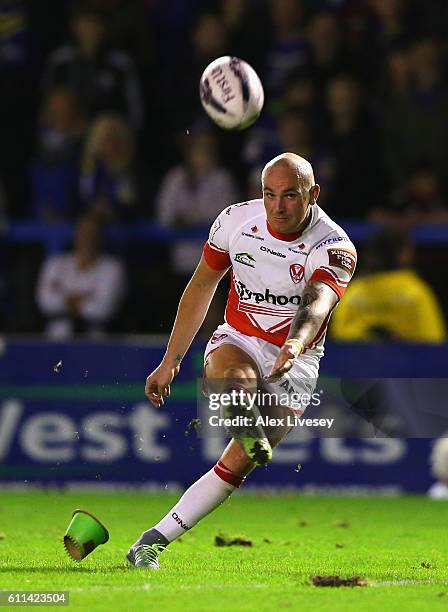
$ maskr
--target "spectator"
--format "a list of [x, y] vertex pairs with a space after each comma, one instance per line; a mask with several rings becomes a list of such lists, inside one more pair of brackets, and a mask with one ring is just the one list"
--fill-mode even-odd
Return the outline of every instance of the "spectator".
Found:
[[130, 219], [136, 215], [138, 200], [138, 193], [134, 157], [134, 144], [131, 132], [123, 119], [115, 115], [102, 115], [96, 119], [92, 125], [85, 147], [82, 163], [81, 186], [81, 198], [86, 208], [96, 213], [103, 221], [114, 221]]
[[147, 69], [154, 66], [155, 62], [154, 27], [151, 2], [144, 0], [90, 0], [91, 4], [99, 11], [107, 26], [108, 36], [111, 45], [115, 48], [125, 50], [136, 62], [139, 67]]
[[345, 25], [345, 39], [352, 63], [357, 74], [367, 89], [374, 91], [378, 73], [382, 67], [385, 55], [390, 49], [407, 44], [415, 33], [415, 24], [414, 3], [401, 0], [348, 0], [347, 5], [343, 10]]
[[[181, 228], [209, 226], [220, 212], [227, 206], [238, 201], [238, 197], [233, 178], [229, 171], [218, 162], [217, 142], [212, 134], [201, 132], [184, 139], [183, 150], [184, 162], [168, 171], [163, 181], [157, 196], [157, 219], [162, 225]], [[164, 307], [163, 318], [168, 323], [175, 315], [175, 310], [170, 313], [168, 304], [172, 304], [175, 309], [180, 295], [185, 287], [188, 277], [196, 266], [201, 256], [204, 240], [189, 240], [183, 239], [176, 242], [171, 249], [171, 267], [170, 284], [164, 283], [167, 307]], [[213, 331], [222, 320], [222, 309], [225, 296], [225, 288], [221, 286], [215, 297], [202, 329], [205, 334]]]
[[310, 21], [307, 32], [307, 36], [310, 48], [310, 71], [313, 75], [319, 95], [323, 95], [327, 81], [336, 76], [341, 72], [346, 71], [350, 69], [350, 61], [346, 50], [343, 43], [343, 38], [340, 24], [336, 15], [331, 12], [320, 12], [313, 16]]
[[[283, 152], [288, 151], [302, 156], [309, 160], [312, 164], [319, 179], [323, 196], [322, 203], [324, 207], [327, 200], [327, 193], [331, 194], [334, 168], [334, 161], [327, 151], [320, 147], [315, 136], [315, 128], [309, 114], [299, 108], [289, 108], [279, 113], [272, 129], [254, 130], [248, 140], [246, 151], [246, 158], [255, 172], [249, 179], [249, 193], [258, 193], [252, 190], [252, 176], [256, 179], [264, 165], [271, 159]], [[259, 180], [254, 183], [253, 187], [259, 191]]]
[[225, 26], [232, 53], [248, 62], [261, 74], [264, 67], [266, 48], [266, 40], [269, 36], [269, 12], [266, 7], [265, 3], [259, 3], [243, 2], [240, 0], [220, 0], [220, 14]]
[[385, 174], [382, 165], [382, 158], [373, 118], [364, 106], [359, 84], [351, 76], [339, 75], [328, 83], [326, 94], [326, 103], [328, 115], [328, 121], [321, 135], [321, 144], [330, 150], [334, 161], [333, 193], [328, 199], [330, 211], [339, 217], [358, 217], [365, 216], [370, 208], [374, 205], [385, 185]]
[[304, 32], [304, 9], [302, 0], [270, 0], [271, 34], [271, 41], [267, 47], [265, 68], [263, 76], [263, 82], [268, 95], [272, 99], [278, 98], [288, 74], [293, 70], [306, 64], [309, 57], [309, 51]]
[[293, 109], [289, 109], [280, 114], [277, 121], [278, 131], [278, 137], [277, 148], [273, 155], [267, 158], [267, 161], [263, 160], [263, 165], [270, 159], [284, 151], [290, 151], [309, 159], [313, 157], [314, 148], [313, 150], [312, 126], [306, 113]]
[[33, 217], [47, 223], [52, 223], [70, 220], [79, 214], [79, 172], [80, 156], [85, 126], [85, 122], [76, 101], [76, 97], [69, 90], [57, 89], [50, 92], [44, 103], [38, 130], [36, 157], [31, 169], [32, 179], [32, 201]]
[[0, 8], [0, 22], [1, 26], [0, 49], [0, 63], [21, 64], [29, 59], [29, 42], [30, 34], [29, 30], [28, 9], [24, 0], [8, 0], [2, 2]]
[[314, 119], [320, 115], [321, 110], [319, 106], [320, 103], [313, 71], [308, 67], [291, 71], [287, 76], [283, 87], [282, 98], [283, 105], [287, 108], [294, 107], [305, 111]]
[[43, 104], [38, 132], [38, 146], [37, 155], [40, 160], [50, 163], [61, 159], [78, 159], [85, 127], [85, 120], [77, 103], [76, 96], [72, 91], [63, 89], [51, 90]]
[[74, 249], [70, 253], [50, 256], [44, 263], [39, 276], [36, 293], [37, 304], [46, 321], [46, 334], [51, 338], [64, 339], [80, 332], [93, 336], [104, 334], [110, 321], [116, 313], [124, 294], [125, 274], [122, 262], [103, 253], [100, 246], [101, 236], [100, 225], [96, 217], [89, 215], [81, 218], [76, 227], [74, 237]]
[[391, 195], [389, 207], [378, 208], [371, 213], [372, 220], [395, 223], [401, 227], [405, 226], [410, 227], [418, 224], [448, 222], [448, 210], [444, 196], [441, 181], [435, 169], [429, 162], [423, 160], [416, 163], [409, 173], [403, 186], [396, 189]]
[[44, 69], [43, 84], [45, 92], [57, 86], [67, 87], [75, 91], [82, 109], [87, 118], [92, 118], [103, 112], [117, 112], [124, 115], [134, 130], [138, 130], [142, 126], [143, 110], [139, 80], [132, 60], [124, 53], [107, 47], [107, 34], [103, 20], [99, 12], [87, 4], [80, 4], [74, 11], [70, 23], [74, 40], [72, 44], [61, 47], [51, 54]]
[[383, 83], [381, 83], [379, 88], [382, 99], [386, 98], [389, 100], [397, 100], [408, 95], [410, 87], [411, 69], [409, 54], [406, 47], [399, 47], [391, 49], [387, 55], [383, 66], [384, 76], [382, 77]]
[[397, 182], [404, 180], [408, 168], [423, 157], [429, 160], [444, 181], [448, 179], [446, 160], [448, 156], [448, 129], [446, 119], [448, 112], [448, 92], [445, 81], [440, 45], [431, 39], [423, 39], [414, 43], [408, 51], [409, 89], [404, 95], [385, 98], [382, 111], [382, 129], [384, 148], [389, 169]]
[[[157, 198], [157, 220], [163, 225], [171, 227], [199, 227], [209, 225], [224, 208], [237, 200], [237, 193], [232, 175], [224, 167], [219, 165], [216, 141], [210, 133], [200, 133], [186, 138], [183, 143], [184, 163], [169, 170], [162, 182]], [[196, 265], [201, 253], [203, 241], [183, 241], [176, 244], [173, 251], [173, 267], [177, 274], [188, 275]]]
[[[398, 230], [384, 228], [370, 240], [360, 261], [364, 261], [364, 268], [350, 284], [344, 296], [344, 300], [335, 310], [330, 330], [333, 340], [345, 342], [369, 342], [389, 340], [419, 343], [443, 343], [446, 338], [445, 322], [437, 298], [430, 287], [412, 268], [413, 253], [408, 236]], [[339, 248], [344, 249], [342, 241]]]
[[386, 49], [398, 43], [402, 43], [408, 40], [412, 36], [413, 24], [413, 19], [411, 3], [407, 3], [402, 0], [368, 0], [373, 13], [373, 29], [375, 33], [376, 42], [379, 49]]
[[320, 205], [325, 207], [333, 190], [333, 182], [335, 161], [332, 155], [323, 147], [319, 143], [316, 137], [316, 128], [308, 114], [299, 110], [291, 109], [281, 114], [278, 119], [278, 131], [279, 139], [277, 151], [274, 154], [274, 156], [286, 151], [290, 151], [304, 157], [310, 161], [319, 179], [319, 183], [321, 187], [321, 193], [319, 201]]
[[432, 476], [437, 479], [437, 482], [432, 485], [428, 491], [428, 496], [433, 499], [440, 500], [448, 500], [448, 437], [442, 437], [434, 441], [434, 442], [430, 458]]
[[388, 51], [379, 70], [377, 85], [371, 97], [372, 106], [379, 129], [379, 140], [385, 167], [391, 182], [390, 188], [398, 188], [406, 173], [406, 153], [398, 150], [395, 139], [399, 138], [397, 126], [395, 124], [397, 110], [405, 105], [410, 92], [411, 84], [411, 67], [409, 50], [405, 45], [392, 48]]
[[[281, 149], [303, 150], [313, 161], [325, 194], [324, 208], [338, 217], [372, 218], [407, 226], [425, 222], [443, 222], [446, 218], [445, 188], [448, 184], [448, 103], [444, 41], [448, 12], [445, 0], [433, 0], [429, 3], [396, 0], [224, 0], [191, 3], [157, 0], [42, 0], [36, 3], [19, 0], [0, 1], [0, 72], [4, 86], [1, 99], [0, 180], [4, 195], [6, 222], [31, 214], [40, 221], [53, 223], [76, 218], [87, 210], [97, 212], [103, 220], [133, 220], [140, 214], [139, 202], [146, 201], [145, 216], [152, 216], [156, 198], [143, 198], [181, 159], [172, 143], [178, 133], [194, 132], [196, 124], [213, 130], [226, 167], [243, 187], [249, 183], [250, 196], [260, 196], [259, 166]], [[266, 90], [265, 106], [259, 120], [248, 130], [232, 132], [212, 127], [200, 104], [197, 81], [206, 65], [217, 56], [236, 53], [257, 68]], [[10, 253], [21, 252], [19, 277], [24, 297], [34, 293], [36, 251], [13, 242]], [[418, 252], [434, 287], [441, 278], [442, 260], [437, 253], [439, 267], [432, 265], [435, 246]], [[37, 316], [24, 310], [14, 329], [33, 331]], [[134, 243], [135, 260], [157, 267], [152, 249], [150, 262], [144, 261], [145, 246]], [[126, 128], [105, 126], [104, 115], [126, 123], [133, 135]], [[135, 290], [144, 292], [142, 274], [135, 274]], [[161, 244], [156, 253], [162, 266], [168, 255]], [[32, 95], [39, 79], [45, 92], [43, 98]], [[92, 126], [91, 140], [86, 144], [86, 127]], [[16, 292], [21, 305], [33, 303]], [[147, 121], [143, 121], [142, 87]], [[195, 217], [196, 203], [186, 210]], [[151, 168], [150, 184], [145, 186], [147, 171]]]
[[179, 58], [170, 71], [163, 75], [160, 104], [165, 118], [163, 122], [164, 133], [168, 132], [174, 134], [189, 127], [200, 112], [202, 116], [202, 109], [198, 93], [199, 80], [203, 71], [211, 61], [223, 55], [230, 54], [226, 30], [223, 21], [217, 13], [202, 13], [198, 19], [193, 30], [189, 46], [184, 54], [180, 54]]
[[35, 104], [34, 99], [36, 68], [30, 42], [32, 37], [30, 26], [30, 3], [23, 0], [2, 0], [0, 4], [0, 81], [1, 85], [0, 108], [0, 181], [5, 192], [8, 206], [7, 214], [10, 219], [25, 215], [29, 204], [29, 186], [27, 172], [27, 165], [32, 152]]
[[[282, 145], [279, 141], [279, 137], [281, 118], [284, 113], [288, 114], [290, 110], [306, 113], [312, 131], [320, 116], [319, 101], [317, 96], [316, 87], [311, 71], [306, 67], [293, 70], [286, 78], [282, 91], [281, 99], [269, 105], [248, 133], [243, 150], [242, 159], [253, 171], [255, 167], [255, 179], [264, 164], [280, 152], [294, 150], [285, 143]], [[295, 139], [294, 134], [290, 138]], [[277, 152], [272, 153], [273, 149]]]
[[[249, 185], [253, 181], [254, 193], [260, 193], [259, 174], [263, 166], [271, 159], [280, 152], [293, 151], [293, 148], [287, 146], [283, 148], [281, 143], [280, 128], [282, 118], [287, 116], [289, 112], [295, 110], [307, 113], [309, 120], [313, 123], [315, 105], [317, 104], [315, 84], [307, 67], [294, 68], [285, 76], [280, 97], [275, 100], [266, 100], [265, 108], [257, 121], [247, 132], [247, 137], [243, 147], [242, 160], [249, 168]], [[291, 139], [295, 140], [295, 136], [291, 133]]]

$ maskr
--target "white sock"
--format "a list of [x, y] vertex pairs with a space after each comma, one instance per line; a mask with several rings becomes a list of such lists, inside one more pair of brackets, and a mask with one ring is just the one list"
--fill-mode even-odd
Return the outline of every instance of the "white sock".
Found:
[[168, 513], [154, 528], [170, 542], [177, 538], [191, 528], [204, 517], [215, 509], [227, 499], [242, 483], [244, 479], [233, 474], [222, 462], [218, 461], [214, 467], [197, 481], [190, 486], [177, 503]]

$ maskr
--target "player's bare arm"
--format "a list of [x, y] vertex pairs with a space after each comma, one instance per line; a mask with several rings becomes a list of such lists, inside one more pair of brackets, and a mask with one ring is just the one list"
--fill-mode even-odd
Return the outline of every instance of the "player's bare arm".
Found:
[[158, 407], [164, 404], [163, 397], [170, 397], [170, 385], [180, 369], [180, 363], [201, 326], [204, 320], [218, 285], [227, 270], [218, 271], [211, 269], [202, 257], [180, 300], [176, 318], [166, 351], [161, 363], [146, 379], [145, 393], [151, 403]]
[[277, 357], [270, 375], [266, 378], [267, 382], [272, 382], [278, 379], [291, 369], [295, 360], [314, 339], [328, 316], [338, 301], [338, 297], [334, 290], [323, 282], [315, 281], [308, 284], [304, 292], [300, 305], [292, 322], [288, 336]]
[[[158, 370], [148, 377], [148, 396], [157, 406], [162, 403], [183, 356], [203, 320], [219, 280], [231, 266], [232, 276], [224, 323], [217, 328], [207, 345], [204, 356], [205, 391], [210, 395], [210, 384], [216, 380], [220, 394], [237, 389], [251, 399], [253, 384], [262, 378], [270, 380], [274, 397], [286, 392], [289, 405], [279, 404], [275, 431], [267, 432], [259, 418], [265, 416], [265, 405], [253, 402], [244, 406], [244, 423], [238, 420], [243, 407], [233, 398], [234, 406], [221, 402], [221, 413], [233, 417], [227, 430], [232, 439], [215, 465], [191, 486], [160, 521], [142, 534], [125, 556], [134, 567], [158, 568], [160, 552], [220, 505], [238, 489], [255, 466], [267, 463], [272, 458], [272, 449], [290, 429], [289, 421], [282, 424], [282, 418], [290, 412], [304, 412], [293, 397], [310, 390], [309, 375], [317, 380], [319, 360], [322, 356], [326, 325], [332, 309], [343, 295], [356, 265], [355, 248], [345, 233], [316, 203], [319, 193], [311, 163], [292, 153], [283, 153], [267, 163], [262, 173], [263, 198], [235, 204], [222, 211], [215, 220], [204, 248], [204, 258], [184, 294], [166, 354]], [[293, 367], [295, 387], [276, 380]], [[307, 365], [296, 358], [307, 348]], [[229, 68], [229, 79], [235, 73]], [[267, 367], [275, 361], [273, 370]]]

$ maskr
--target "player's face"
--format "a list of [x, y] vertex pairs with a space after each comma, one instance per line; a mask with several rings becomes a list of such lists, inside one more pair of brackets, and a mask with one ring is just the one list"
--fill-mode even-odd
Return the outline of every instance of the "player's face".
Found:
[[271, 227], [276, 231], [282, 233], [291, 233], [296, 232], [307, 218], [311, 205], [315, 203], [319, 189], [317, 184], [309, 189], [304, 188], [295, 170], [287, 165], [276, 165], [267, 170], [264, 177], [263, 188], [264, 204], [268, 221]]

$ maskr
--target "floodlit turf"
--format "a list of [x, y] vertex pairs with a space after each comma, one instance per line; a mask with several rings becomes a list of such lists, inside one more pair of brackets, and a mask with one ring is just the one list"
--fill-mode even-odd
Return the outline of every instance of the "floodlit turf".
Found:
[[[126, 567], [123, 556], [129, 544], [164, 513], [176, 499], [171, 495], [119, 494], [0, 493], [0, 589], [33, 590], [57, 589], [71, 591], [69, 610], [135, 610], [166, 611], [275, 610], [279, 609], [332, 611], [353, 610], [448, 610], [448, 503], [413, 497], [400, 499], [376, 498], [303, 497], [295, 495], [261, 497], [237, 495], [166, 551], [161, 558], [161, 571], [151, 572]], [[69, 560], [63, 548], [62, 536], [75, 508], [85, 509], [96, 515], [110, 530], [110, 541], [80, 563]], [[346, 577], [357, 575], [370, 581], [368, 587], [315, 587], [309, 577], [319, 574]], [[220, 532], [230, 537], [243, 536], [253, 542], [253, 547], [215, 547], [213, 538]]]

